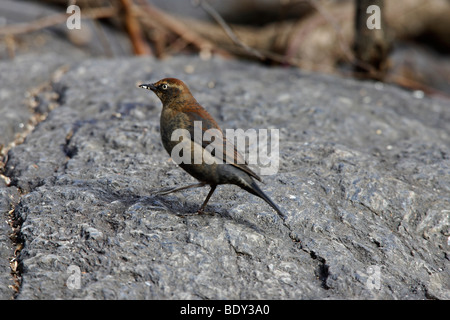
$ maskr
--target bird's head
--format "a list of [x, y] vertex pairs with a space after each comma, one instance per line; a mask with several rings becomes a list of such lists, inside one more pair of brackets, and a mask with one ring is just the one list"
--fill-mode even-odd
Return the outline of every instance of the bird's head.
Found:
[[163, 105], [172, 102], [177, 101], [181, 99], [184, 100], [188, 97], [192, 97], [189, 88], [181, 80], [173, 78], [166, 78], [152, 84], [143, 84], [139, 85], [139, 87], [153, 91], [159, 98], [162, 101]]

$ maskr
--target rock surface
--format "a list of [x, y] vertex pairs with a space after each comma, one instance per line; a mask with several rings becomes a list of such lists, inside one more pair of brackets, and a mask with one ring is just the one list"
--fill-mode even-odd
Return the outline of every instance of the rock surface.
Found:
[[[196, 57], [177, 57], [161, 61], [145, 58], [106, 60], [100, 59], [74, 63], [64, 75], [53, 79], [46, 94], [55, 93], [58, 106], [50, 109], [37, 103], [49, 115], [34, 128], [23, 143], [11, 149], [4, 174], [11, 180], [10, 186], [0, 185], [0, 201], [3, 221], [9, 220], [8, 211], [13, 207], [15, 219], [21, 223], [19, 237], [24, 246], [18, 257], [21, 284], [15, 293], [8, 287], [14, 284], [7, 266], [16, 245], [9, 240], [7, 224], [0, 228], [3, 246], [1, 277], [1, 298], [34, 299], [349, 299], [450, 299], [449, 255], [450, 169], [450, 101], [417, 96], [401, 89], [381, 84], [306, 73], [294, 69], [270, 68], [215, 58], [205, 62]], [[188, 190], [164, 196], [154, 195], [154, 191], [164, 187], [193, 183], [193, 179], [171, 162], [160, 142], [159, 129], [160, 101], [150, 92], [137, 88], [136, 84], [169, 76], [186, 81], [197, 100], [217, 119], [222, 128], [280, 129], [280, 158], [278, 174], [264, 177], [263, 190], [285, 211], [287, 218], [285, 225], [265, 202], [233, 186], [220, 186], [210, 201], [205, 215], [195, 214], [209, 188]], [[25, 79], [18, 60], [9, 65], [0, 63], [0, 75], [5, 69], [16, 70]], [[2, 131], [11, 130], [10, 123], [2, 122]], [[5, 115], [16, 116], [12, 106]], [[18, 92], [12, 94], [19, 107]], [[2, 104], [10, 98], [2, 96]]]

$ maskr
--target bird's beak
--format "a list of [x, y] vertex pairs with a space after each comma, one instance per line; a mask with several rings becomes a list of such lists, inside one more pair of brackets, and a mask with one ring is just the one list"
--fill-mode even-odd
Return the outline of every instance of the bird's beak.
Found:
[[143, 88], [149, 90], [156, 91], [157, 89], [157, 87], [152, 84], [142, 84], [138, 86], [141, 88]]

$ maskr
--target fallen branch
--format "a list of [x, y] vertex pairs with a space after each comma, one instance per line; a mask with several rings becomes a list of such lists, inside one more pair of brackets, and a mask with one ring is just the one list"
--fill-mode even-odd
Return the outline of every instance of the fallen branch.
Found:
[[137, 55], [150, 55], [152, 51], [150, 47], [147, 43], [143, 38], [143, 35], [140, 24], [136, 18], [135, 11], [133, 7], [134, 6], [131, 0], [121, 0], [121, 3], [124, 9], [125, 21], [125, 26], [131, 42], [133, 46], [134, 52]]
[[[216, 22], [209, 22], [175, 16], [161, 10], [143, 0], [108, 0], [112, 7], [89, 8], [89, 0], [80, 0], [76, 3], [81, 6], [84, 19], [110, 18], [111, 22], [120, 27], [125, 27], [136, 54], [149, 54], [153, 48], [157, 57], [178, 53], [190, 44], [204, 57], [208, 57], [214, 52], [225, 56], [236, 55], [248, 58], [275, 62], [279, 64], [296, 66], [309, 71], [333, 73], [338, 72], [339, 65], [344, 62], [346, 67], [357, 66], [362, 70], [369, 70], [372, 76], [376, 73], [370, 68], [370, 64], [354, 54], [353, 45], [355, 37], [354, 18], [354, 1], [334, 2], [309, 0], [305, 1], [313, 9], [296, 21], [290, 20], [271, 23], [261, 27], [228, 24], [217, 11], [204, 0], [199, 0], [200, 7], [212, 16]], [[450, 39], [448, 35], [450, 8], [449, 0], [428, 0], [425, 5], [422, 0], [405, 0], [401, 1], [385, 1], [384, 16], [386, 27], [392, 34], [393, 39], [413, 39], [425, 34], [432, 34], [443, 46], [450, 47]], [[14, 52], [14, 35], [28, 33], [65, 22], [68, 14], [57, 14], [26, 23], [5, 26], [0, 28], [0, 34], [7, 45], [8, 52]], [[418, 81], [392, 76], [387, 81], [391, 80], [414, 87], [420, 88]], [[67, 0], [51, 0], [66, 6]]]
[[[34, 21], [28, 23], [24, 23], [9, 25], [0, 28], [0, 36], [15, 35], [28, 33], [63, 23], [67, 21], [68, 14], [64, 13], [61, 14], [57, 14], [38, 19]], [[112, 17], [117, 14], [117, 8], [111, 7], [104, 7], [100, 8], [87, 9], [83, 10], [82, 19], [96, 19]]]
[[190, 27], [181, 21], [183, 19], [178, 19], [151, 5], [144, 0], [139, 0], [140, 6], [140, 10], [135, 13], [142, 19], [146, 19], [153, 20], [165, 28], [176, 34], [187, 42], [193, 45], [199, 49], [201, 55], [210, 56], [212, 50], [222, 55], [229, 56], [229, 54], [215, 45], [211, 41], [204, 39], [201, 35], [196, 32], [192, 31]]
[[200, 5], [207, 13], [211, 15], [214, 19], [221, 27], [231, 40], [237, 45], [241, 47], [245, 50], [250, 54], [261, 60], [265, 59], [264, 55], [254, 48], [252, 48], [240, 40], [225, 21], [215, 9], [205, 1], [201, 0]]

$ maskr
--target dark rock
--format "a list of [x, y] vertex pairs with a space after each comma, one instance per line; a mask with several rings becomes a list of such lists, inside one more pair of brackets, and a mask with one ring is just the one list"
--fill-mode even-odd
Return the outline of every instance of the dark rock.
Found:
[[[53, 88], [62, 97], [60, 104], [27, 138], [25, 142], [10, 151], [6, 172], [13, 185], [24, 193], [14, 212], [23, 220], [21, 231], [24, 243], [19, 259], [23, 267], [19, 299], [308, 299], [335, 298], [390, 299], [449, 299], [448, 249], [450, 201], [450, 103], [444, 100], [414, 97], [412, 93], [382, 84], [300, 72], [294, 69], [269, 68], [218, 59], [203, 61], [195, 57], [180, 57], [161, 61], [151, 59], [89, 60], [72, 67]], [[159, 132], [160, 101], [151, 92], [136, 88], [136, 84], [159, 79], [166, 76], [179, 77], [188, 84], [197, 100], [209, 110], [223, 128], [280, 128], [280, 166], [277, 174], [264, 177], [262, 188], [287, 214], [286, 226], [265, 202], [233, 186], [220, 186], [211, 199], [205, 215], [195, 214], [207, 193], [207, 188], [160, 196], [153, 193], [160, 188], [191, 183], [193, 179], [171, 162], [160, 141]]]
[[12, 240], [13, 234], [11, 219], [12, 211], [13, 206], [19, 201], [19, 194], [17, 188], [11, 187], [8, 188], [4, 182], [0, 180], [0, 218], [1, 216], [0, 228], [0, 300], [11, 299], [15, 292], [14, 288], [15, 284], [14, 278], [11, 272], [11, 268], [10, 263], [14, 263], [13, 258], [15, 248]]

